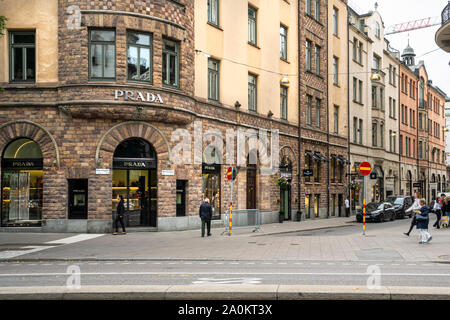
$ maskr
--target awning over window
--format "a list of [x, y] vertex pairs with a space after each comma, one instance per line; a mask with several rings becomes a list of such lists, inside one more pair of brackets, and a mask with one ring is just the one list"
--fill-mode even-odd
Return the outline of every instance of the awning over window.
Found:
[[328, 162], [329, 162], [328, 158], [323, 155], [319, 153], [315, 153], [315, 155], [320, 159], [317, 161]]
[[315, 154], [310, 151], [306, 151], [305, 153], [310, 156], [313, 160], [317, 161], [321, 161], [321, 158], [316, 155], [318, 154]]
[[338, 157], [341, 161], [342, 163], [346, 164], [350, 164], [350, 161], [349, 161], [345, 158], [341, 156], [338, 156]]

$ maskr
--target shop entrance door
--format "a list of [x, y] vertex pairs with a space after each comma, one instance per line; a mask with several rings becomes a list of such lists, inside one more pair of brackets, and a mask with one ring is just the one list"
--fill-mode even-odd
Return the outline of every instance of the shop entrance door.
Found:
[[143, 139], [136, 138], [132, 138], [122, 142], [115, 150], [113, 161], [112, 202], [113, 218], [116, 214], [116, 210], [118, 201], [116, 196], [120, 195], [124, 198], [125, 216], [124, 221], [127, 227], [157, 227], [157, 167], [156, 152], [152, 145]]
[[87, 205], [88, 203], [88, 179], [69, 179], [69, 214], [68, 219], [87, 219], [88, 215]]
[[247, 170], [247, 209], [256, 209], [256, 166], [251, 166], [250, 164]]
[[289, 185], [288, 187], [284, 188], [281, 189], [280, 202], [280, 211], [284, 213], [285, 220], [290, 220], [291, 218], [291, 189]]
[[113, 172], [113, 201], [115, 204], [114, 209], [117, 205], [117, 195], [122, 195], [126, 212], [125, 217], [126, 226], [131, 227], [147, 226], [156, 227], [157, 198], [156, 169], [144, 170], [131, 170], [115, 169]]

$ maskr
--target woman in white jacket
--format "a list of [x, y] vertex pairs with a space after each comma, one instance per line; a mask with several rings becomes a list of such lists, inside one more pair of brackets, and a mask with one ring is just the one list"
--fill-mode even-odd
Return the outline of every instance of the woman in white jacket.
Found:
[[421, 207], [420, 202], [420, 194], [416, 192], [414, 195], [414, 199], [415, 199], [413, 204], [410, 208], [405, 211], [405, 213], [409, 213], [409, 212], [413, 211], [413, 217], [410, 228], [408, 232], [404, 233], [404, 235], [409, 236], [411, 231], [415, 227], [417, 223], [416, 219], [415, 214], [418, 209], [419, 211]]

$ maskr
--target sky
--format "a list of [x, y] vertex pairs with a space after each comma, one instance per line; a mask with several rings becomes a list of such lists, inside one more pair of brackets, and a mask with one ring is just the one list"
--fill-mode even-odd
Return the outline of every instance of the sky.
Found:
[[[402, 52], [407, 45], [409, 37], [411, 47], [415, 50], [416, 56], [416, 63], [420, 60], [424, 60], [430, 80], [450, 97], [450, 53], [446, 53], [441, 49], [431, 53], [429, 52], [439, 48], [435, 41], [435, 35], [440, 26], [436, 26], [427, 28], [385, 36], [390, 42], [392, 47]], [[439, 17], [439, 22], [443, 10], [448, 3], [448, 0], [353, 0], [349, 0], [349, 5], [359, 13], [361, 9], [365, 13], [374, 9], [376, 1], [378, 4], [378, 11], [381, 15], [386, 28], [396, 24], [429, 17]]]

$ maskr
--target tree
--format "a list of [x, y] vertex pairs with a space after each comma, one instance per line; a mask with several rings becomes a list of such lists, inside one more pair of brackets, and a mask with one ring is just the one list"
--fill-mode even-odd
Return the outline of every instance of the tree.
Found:
[[6, 30], [6, 22], [8, 19], [4, 16], [0, 16], [0, 35], [4, 35], [4, 32], [2, 31]]

